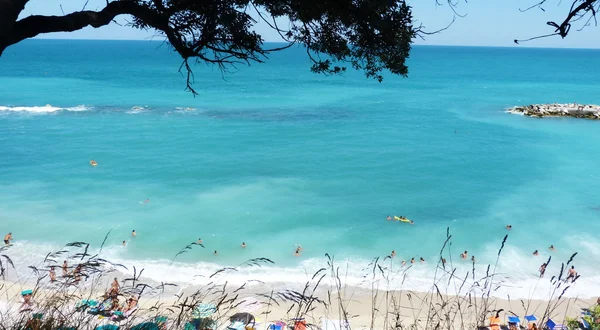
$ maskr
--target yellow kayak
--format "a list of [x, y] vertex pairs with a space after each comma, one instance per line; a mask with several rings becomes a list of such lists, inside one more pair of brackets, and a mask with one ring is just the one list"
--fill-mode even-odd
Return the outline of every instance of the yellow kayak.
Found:
[[409, 219], [405, 218], [401, 218], [397, 216], [394, 216], [394, 220], [396, 220], [402, 222], [410, 223], [412, 221]]

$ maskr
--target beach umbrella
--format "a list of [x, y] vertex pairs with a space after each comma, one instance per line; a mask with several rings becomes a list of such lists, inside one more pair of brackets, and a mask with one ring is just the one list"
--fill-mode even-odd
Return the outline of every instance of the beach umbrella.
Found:
[[233, 314], [230, 318], [230, 322], [241, 322], [245, 324], [245, 325], [256, 322], [255, 321], [255, 319], [253, 315], [249, 313], [244, 313], [237, 313]]
[[533, 315], [526, 315], [524, 318], [528, 321], [530, 322], [535, 321], [538, 319]]
[[199, 303], [195, 308], [192, 313], [192, 317], [195, 318], [206, 318], [211, 316], [216, 313], [216, 307], [214, 304], [210, 303]]
[[520, 323], [520, 321], [519, 317], [515, 316], [508, 316], [508, 321], [511, 323]]

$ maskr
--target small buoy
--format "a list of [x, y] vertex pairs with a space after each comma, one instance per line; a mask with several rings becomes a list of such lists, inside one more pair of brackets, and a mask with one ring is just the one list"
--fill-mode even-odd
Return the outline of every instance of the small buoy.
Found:
[[91, 160], [90, 163], [91, 166], [97, 166], [97, 162], [95, 160]]

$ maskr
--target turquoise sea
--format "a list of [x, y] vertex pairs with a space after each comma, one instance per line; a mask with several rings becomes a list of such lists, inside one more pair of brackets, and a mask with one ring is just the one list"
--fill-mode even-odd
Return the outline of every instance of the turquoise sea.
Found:
[[[472, 264], [458, 261], [458, 254], [466, 249], [482, 264], [494, 262], [508, 223], [514, 225], [498, 265], [508, 284], [497, 295], [532, 296], [539, 265], [548, 258], [551, 243], [557, 248], [547, 274], [554, 272], [576, 251], [575, 265], [582, 277], [569, 293], [590, 296], [600, 294], [600, 196], [600, 122], [570, 119], [534, 119], [506, 113], [505, 109], [520, 104], [561, 102], [599, 103], [600, 50], [415, 46], [411, 55], [409, 79], [387, 75], [381, 84], [367, 79], [358, 71], [332, 77], [311, 74], [304, 49], [294, 48], [273, 55], [266, 63], [240, 67], [232, 74], [223, 75], [215, 68], [202, 64], [195, 67], [196, 98], [184, 91], [185, 79], [178, 71], [180, 59], [161, 42], [32, 40], [10, 48], [0, 58], [0, 232], [13, 231], [19, 271], [26, 274], [24, 266], [71, 241], [87, 241], [98, 247], [109, 230], [105, 257], [146, 269], [146, 277], [185, 283], [198, 274], [208, 274], [222, 266], [233, 266], [253, 257], [270, 257], [276, 264], [259, 270], [247, 269], [233, 275], [232, 281], [254, 277], [266, 282], [302, 282], [324, 263], [326, 252], [346, 262], [349, 282], [358, 281], [369, 260], [397, 251], [395, 262], [422, 257], [429, 263], [412, 267], [408, 288], [428, 289], [448, 226], [452, 234], [452, 258], [463, 275]], [[168, 264], [179, 250], [200, 237], [207, 248], [195, 248]], [[404, 215], [415, 221], [414, 226], [385, 221], [386, 215]], [[301, 257], [293, 257], [296, 243], [304, 247]], [[91, 158], [98, 162], [97, 168], [89, 165]], [[129, 236], [134, 228], [139, 236]], [[537, 248], [541, 256], [531, 256]]]

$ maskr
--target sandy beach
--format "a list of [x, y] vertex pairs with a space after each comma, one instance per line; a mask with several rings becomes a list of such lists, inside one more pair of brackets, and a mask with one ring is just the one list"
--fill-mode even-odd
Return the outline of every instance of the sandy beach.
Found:
[[221, 283], [207, 281], [206, 285], [177, 288], [152, 289], [148, 287], [141, 291], [139, 282], [134, 285], [125, 278], [121, 278], [121, 301], [130, 296], [139, 296], [139, 309], [128, 319], [117, 323], [106, 317], [93, 316], [75, 310], [75, 304], [83, 299], [98, 299], [108, 289], [111, 276], [91, 278], [77, 286], [49, 285], [43, 281], [36, 287], [34, 283], [0, 282], [0, 316], [7, 322], [18, 322], [30, 317], [28, 313], [19, 313], [22, 290], [34, 289], [33, 299], [36, 303], [36, 312], [55, 315], [60, 314], [81, 328], [94, 329], [97, 325], [115, 324], [125, 327], [152, 320], [157, 316], [166, 316], [168, 329], [183, 328], [185, 323], [192, 319], [193, 308], [201, 302], [218, 306], [216, 313], [212, 316], [217, 322], [217, 328], [225, 328], [230, 316], [239, 312], [248, 312], [256, 317], [256, 329], [265, 330], [271, 322], [281, 321], [289, 323], [295, 318], [304, 318], [313, 329], [338, 327], [347, 321], [352, 329], [428, 329], [437, 326], [447, 329], [472, 329], [489, 325], [489, 318], [496, 310], [504, 310], [500, 314], [501, 324], [508, 325], [508, 316], [518, 316], [524, 322], [524, 315], [535, 315], [539, 322], [544, 322], [549, 318], [558, 323], [564, 322], [567, 317], [576, 318], [581, 314], [582, 308], [588, 308], [596, 302], [592, 299], [563, 298], [550, 301], [538, 300], [511, 300], [477, 295], [476, 290], [467, 291], [464, 295], [447, 295], [433, 290], [429, 293], [400, 290], [388, 290], [381, 288], [390, 284], [372, 283], [372, 289], [345, 286], [339, 282], [333, 285], [327, 284], [327, 278], [308, 283], [303, 290], [284, 290], [267, 285], [229, 286], [226, 281]]

